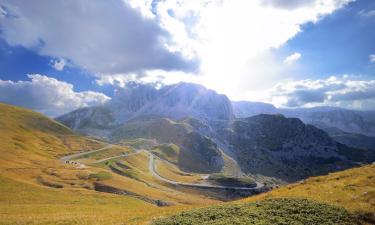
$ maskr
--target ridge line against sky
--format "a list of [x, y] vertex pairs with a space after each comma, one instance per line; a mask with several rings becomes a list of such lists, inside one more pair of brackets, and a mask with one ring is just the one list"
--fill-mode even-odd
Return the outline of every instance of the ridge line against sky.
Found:
[[[42, 0], [25, 1], [19, 0], [0, 0], [0, 101], [28, 107], [50, 115], [62, 114], [75, 108], [103, 103], [112, 97], [114, 90], [123, 88], [128, 81], [158, 84], [170, 84], [182, 81], [199, 83], [227, 95], [233, 100], [246, 100], [270, 102], [278, 106], [288, 107], [335, 106], [357, 109], [375, 109], [375, 2], [370, 0], [309, 0], [305, 1], [289, 0], [260, 0], [256, 1], [236, 0], [201, 1], [175, 0], [110, 0], [106, 1], [90, 0], [58, 0], [54, 1]], [[45, 92], [60, 102], [41, 99]], [[28, 93], [28, 99], [16, 98], [21, 93]]]

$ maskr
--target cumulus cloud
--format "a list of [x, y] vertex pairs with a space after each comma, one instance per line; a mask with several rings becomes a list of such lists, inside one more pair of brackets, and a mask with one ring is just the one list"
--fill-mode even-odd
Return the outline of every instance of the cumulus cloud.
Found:
[[301, 58], [301, 54], [297, 52], [294, 53], [288, 56], [284, 59], [284, 63], [289, 64], [291, 64], [297, 61]]
[[42, 55], [65, 58], [70, 60], [75, 64], [94, 73], [122, 73], [138, 71], [149, 69], [178, 70], [194, 70], [197, 65], [197, 61], [193, 59], [186, 59], [179, 51], [170, 51], [167, 47], [172, 35], [160, 26], [157, 19], [144, 16], [140, 11], [134, 8], [128, 1], [116, 0], [56, 0], [52, 1], [46, 0], [27, 1], [19, 0], [0, 0], [0, 5], [4, 11], [15, 16], [2, 18], [0, 22], [1, 36], [11, 45], [19, 45], [36, 50]]
[[359, 80], [349, 76], [343, 76], [341, 77], [333, 76], [327, 79], [311, 80], [305, 80], [286, 82], [277, 84], [271, 91], [272, 101], [279, 106], [295, 107], [306, 106], [337, 106], [349, 108], [369, 109], [373, 109], [375, 105], [375, 80]]
[[369, 59], [371, 63], [375, 63], [375, 54], [370, 54], [369, 57]]
[[[176, 73], [180, 80], [190, 79], [192, 74], [198, 75], [199, 81], [208, 87], [237, 99], [245, 92], [249, 90], [259, 91], [268, 88], [287, 75], [292, 70], [273, 54], [272, 49], [277, 49], [302, 31], [302, 25], [310, 22], [315, 23], [321, 18], [343, 7], [354, 0], [310, 0], [304, 1], [288, 0], [221, 0], [217, 1], [207, 0], [196, 1], [186, 0], [165, 0], [161, 1], [149, 0], [57, 0], [53, 1], [43, 0], [30, 1], [14, 0], [0, 0], [4, 10], [14, 16], [0, 20], [1, 36], [11, 45], [19, 45], [37, 50], [40, 54], [65, 59], [72, 63], [97, 74], [99, 82], [124, 79], [128, 77], [141, 77], [146, 80], [145, 76], [152, 80], [155, 73], [163, 71], [169, 75]], [[182, 78], [181, 73], [187, 74], [187, 78]]]
[[[200, 1], [182, 0], [167, 0], [158, 2], [154, 10], [165, 28], [174, 34], [173, 39], [176, 44], [175, 49], [187, 49], [185, 54], [197, 54], [201, 60], [201, 75], [205, 77], [203, 84], [228, 95], [233, 98], [237, 98], [242, 93], [250, 89], [262, 90], [269, 87], [268, 85], [288, 73], [288, 68], [273, 55], [271, 49], [278, 48], [297, 35], [301, 30], [302, 25], [310, 22], [315, 23], [321, 18], [348, 4], [351, 0], [316, 0], [302, 1], [226, 0], [217, 1], [205, 0]], [[293, 8], [293, 10], [285, 10], [285, 8]]]
[[18, 82], [0, 80], [0, 101], [3, 102], [28, 108], [38, 111], [50, 116], [55, 116], [60, 115], [81, 107], [99, 104], [103, 103], [110, 99], [109, 97], [101, 93], [91, 91], [75, 92], [73, 89], [73, 85], [50, 77], [38, 74], [32, 74], [27, 76], [32, 80], [30, 81], [16, 81]]
[[64, 68], [66, 64], [66, 61], [64, 59], [60, 58], [59, 59], [53, 60], [51, 60], [51, 65], [54, 69], [58, 71], [62, 71]]

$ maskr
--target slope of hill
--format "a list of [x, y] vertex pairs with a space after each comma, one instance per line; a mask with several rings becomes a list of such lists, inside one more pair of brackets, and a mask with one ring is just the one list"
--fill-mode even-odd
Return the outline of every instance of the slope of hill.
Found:
[[344, 207], [359, 219], [369, 224], [375, 224], [375, 164], [360, 167], [334, 173], [324, 176], [312, 177], [298, 183], [292, 184], [279, 188], [267, 193], [241, 200], [241, 202], [251, 202], [265, 199], [282, 198], [304, 198], [330, 204]]
[[333, 224], [348, 225], [353, 225], [358, 224], [350, 216], [345, 209], [315, 202], [313, 201], [293, 199], [276, 199], [272, 200], [266, 200], [253, 203], [226, 205], [217, 206], [185, 212], [166, 218], [154, 221], [153, 225], [175, 225], [179, 224], [194, 225], [208, 224], [212, 225], [233, 224], [237, 225], [248, 224], [260, 225], [269, 224], [312, 224], [329, 225]]
[[[152, 178], [143, 168], [148, 166], [148, 158], [142, 157], [126, 158], [129, 168], [140, 173], [141, 180], [116, 174], [105, 168], [101, 164], [90, 166], [77, 163], [66, 164], [58, 159], [64, 155], [98, 149], [105, 149], [105, 150], [82, 156], [84, 160], [94, 160], [104, 157], [110, 157], [120, 154], [131, 152], [131, 149], [120, 146], [102, 148], [108, 144], [75, 134], [68, 128], [40, 114], [24, 109], [0, 103], [0, 216], [0, 224], [117, 224], [121, 223], [132, 224], [142, 224], [154, 217], [161, 214], [175, 212], [187, 207], [180, 205], [203, 205], [217, 202], [198, 193], [185, 193], [168, 187]], [[161, 208], [156, 205], [161, 202], [167, 202], [178, 206]], [[138, 160], [132, 166], [132, 160]], [[111, 194], [101, 192], [110, 192]]]
[[361, 134], [351, 133], [345, 132], [337, 128], [331, 127], [327, 127], [323, 125], [319, 124], [316, 124], [316, 126], [325, 131], [336, 141], [349, 146], [357, 148], [370, 149], [375, 151], [375, 137], [372, 137]]
[[96, 148], [99, 148], [105, 144], [75, 134], [68, 128], [38, 113], [28, 110], [0, 103], [0, 151], [2, 156], [0, 159], [0, 168], [21, 167], [32, 164], [36, 160], [44, 161], [58, 157], [75, 151], [79, 151]]
[[269, 192], [247, 198], [231, 203], [183, 212], [170, 217], [158, 219], [152, 223], [156, 225], [167, 224], [257, 224], [338, 224], [346, 224], [350, 225], [361, 224], [375, 224], [375, 165], [369, 165], [361, 167], [333, 173], [325, 176], [312, 177], [300, 182], [276, 189]]
[[129, 121], [111, 133], [110, 136], [113, 141], [118, 142], [124, 139], [144, 138], [151, 139], [155, 139], [160, 143], [168, 144], [172, 143], [176, 145], [180, 148], [177, 158], [177, 164], [181, 169], [192, 172], [198, 172], [202, 173], [217, 172], [221, 171], [224, 162], [222, 154], [216, 144], [206, 137], [201, 135], [197, 132], [194, 129], [190, 124], [165, 118], [155, 117], [144, 117]]
[[299, 119], [287, 118], [281, 115], [269, 115], [264, 114], [234, 121], [230, 128], [222, 131], [222, 139], [227, 139], [237, 157], [241, 169], [245, 172], [253, 174], [260, 174], [280, 179], [289, 182], [305, 178], [309, 176], [325, 174], [329, 172], [343, 169], [355, 166], [355, 162], [372, 162], [375, 158], [375, 153], [371, 151], [350, 148], [336, 142], [329, 137], [327, 133], [313, 126], [302, 123]]

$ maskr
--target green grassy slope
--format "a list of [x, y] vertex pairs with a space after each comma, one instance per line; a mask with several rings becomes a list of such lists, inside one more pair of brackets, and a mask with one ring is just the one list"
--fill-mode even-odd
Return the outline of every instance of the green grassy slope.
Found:
[[308, 178], [304, 181], [276, 189], [270, 192], [244, 199], [242, 202], [249, 202], [275, 198], [289, 198], [291, 197], [304, 198], [326, 203], [344, 207], [358, 218], [365, 222], [367, 221], [370, 224], [375, 224], [375, 164], [333, 173], [328, 175]]
[[331, 225], [335, 224], [346, 225], [354, 225], [356, 223], [344, 208], [337, 207], [312, 201], [300, 199], [275, 199], [273, 200], [268, 200], [252, 203], [225, 205], [217, 206], [201, 209], [197, 209], [190, 211], [181, 213], [168, 218], [156, 220], [153, 224], [156, 225], [219, 225], [230, 224], [235, 225], [252, 224], [256, 225], [277, 224], [291, 224], [299, 225], [310, 224]]

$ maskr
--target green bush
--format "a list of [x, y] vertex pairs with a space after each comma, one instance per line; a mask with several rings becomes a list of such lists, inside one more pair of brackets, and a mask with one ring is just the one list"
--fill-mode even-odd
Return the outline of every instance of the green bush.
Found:
[[225, 176], [221, 174], [213, 174], [209, 176], [209, 180], [210, 180], [219, 185], [227, 186], [240, 187], [254, 187], [257, 185], [255, 181], [252, 178], [248, 177], [237, 177]]

